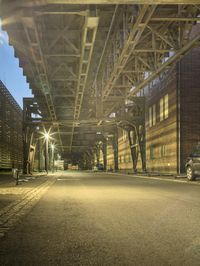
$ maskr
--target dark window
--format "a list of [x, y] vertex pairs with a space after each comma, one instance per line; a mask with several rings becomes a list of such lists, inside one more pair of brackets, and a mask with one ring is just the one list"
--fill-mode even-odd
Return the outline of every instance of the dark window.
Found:
[[196, 146], [192, 153], [194, 155], [200, 155], [200, 145]]

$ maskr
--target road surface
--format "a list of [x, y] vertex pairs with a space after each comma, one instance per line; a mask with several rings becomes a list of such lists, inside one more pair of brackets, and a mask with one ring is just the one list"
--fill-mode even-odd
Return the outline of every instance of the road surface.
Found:
[[[0, 265], [33, 265], [37, 266], [44, 265], [90, 265], [94, 266], [131, 265], [189, 265], [193, 266], [200, 265], [200, 186], [195, 183], [182, 183], [158, 180], [122, 175], [103, 173], [75, 172], [67, 172], [49, 177], [47, 185], [29, 191], [21, 202], [21, 207], [5, 219], [13, 221], [6, 232], [0, 239]], [[8, 212], [15, 210], [17, 205]], [[29, 184], [25, 186], [31, 186], [34, 182]], [[4, 219], [6, 214], [1, 214]]]

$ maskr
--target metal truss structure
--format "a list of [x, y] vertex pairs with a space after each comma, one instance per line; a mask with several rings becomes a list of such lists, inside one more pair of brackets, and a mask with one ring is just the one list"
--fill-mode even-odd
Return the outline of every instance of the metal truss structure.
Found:
[[[200, 32], [198, 28], [200, 9], [199, 1], [179, 0], [173, 1], [169, 0], [153, 1], [140, 0], [134, 1], [108, 1], [91, 0], [77, 1], [61, 0], [27, 1], [23, 0], [13, 1], [1, 0], [1, 9], [2, 25], [9, 35], [10, 44], [14, 46], [16, 55], [19, 59], [20, 65], [24, 71], [40, 110], [41, 117], [25, 121], [35, 126], [41, 124], [47, 127], [53, 126], [57, 134], [58, 144], [65, 154], [76, 153], [87, 153], [95, 144], [98, 139], [97, 132], [107, 133], [127, 117], [120, 116], [118, 110], [127, 110], [127, 103], [134, 105], [136, 96], [144, 96], [148, 86], [180, 59], [193, 47], [199, 44], [200, 38]], [[132, 122], [138, 130], [138, 125], [132, 116]]]

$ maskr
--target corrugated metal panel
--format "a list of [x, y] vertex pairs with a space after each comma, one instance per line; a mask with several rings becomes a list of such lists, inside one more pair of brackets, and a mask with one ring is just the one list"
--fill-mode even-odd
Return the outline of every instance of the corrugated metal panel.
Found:
[[0, 82], [0, 169], [5, 168], [11, 168], [15, 167], [20, 168], [22, 167], [22, 157], [23, 159], [22, 151], [23, 153], [22, 144], [23, 146], [22, 137], [22, 111], [20, 107], [1, 81]]

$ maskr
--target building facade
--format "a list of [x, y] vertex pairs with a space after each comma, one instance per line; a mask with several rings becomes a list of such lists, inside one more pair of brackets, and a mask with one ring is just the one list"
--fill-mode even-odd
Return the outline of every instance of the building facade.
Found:
[[[165, 73], [154, 81], [139, 94], [146, 97], [145, 111], [146, 165], [147, 172], [168, 173], [174, 174], [185, 172], [185, 165], [186, 159], [195, 147], [200, 141], [200, 60], [200, 48], [194, 48], [179, 62], [172, 68], [167, 70]], [[129, 142], [126, 130], [118, 128], [118, 164], [119, 170], [129, 170], [133, 168], [133, 164]], [[107, 169], [114, 169], [114, 159], [112, 146], [108, 144], [107, 151]], [[138, 159], [137, 169], [141, 171], [141, 159], [139, 154]], [[101, 159], [103, 163], [103, 155]]]
[[16, 102], [12, 95], [9, 92], [3, 83], [0, 80], [0, 169], [22, 168], [23, 151], [22, 130], [22, 111], [20, 107]]
[[199, 77], [200, 71], [200, 48], [195, 48], [189, 53], [173, 68], [164, 76], [162, 80], [153, 86], [150, 91], [146, 96], [146, 139], [147, 169], [152, 172], [158, 172], [181, 173], [185, 171], [185, 165], [186, 159], [200, 140], [200, 81]]

